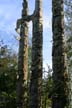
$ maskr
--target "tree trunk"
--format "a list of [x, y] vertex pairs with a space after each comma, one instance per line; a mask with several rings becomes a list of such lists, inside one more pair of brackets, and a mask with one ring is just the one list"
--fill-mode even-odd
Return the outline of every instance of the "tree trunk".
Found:
[[20, 33], [20, 38], [19, 47], [19, 51], [18, 66], [18, 75], [17, 90], [17, 108], [27, 108], [27, 88], [26, 90], [27, 85], [27, 81], [28, 67], [28, 22], [22, 19], [28, 15], [28, 3], [27, 2], [29, 1], [25, 0], [23, 2], [22, 18], [21, 20], [20, 18], [20, 23], [21, 21], [20, 26], [21, 24]]
[[67, 79], [66, 64], [66, 54], [65, 50], [66, 50], [65, 42], [64, 27], [64, 14], [63, 5], [64, 3], [63, 2], [65, 1], [61, 0], [52, 0], [52, 10], [53, 14], [52, 19], [52, 23], [53, 39], [53, 50], [52, 54], [53, 70], [53, 84], [54, 82], [53, 89], [54, 87], [53, 92], [54, 90], [52, 97], [52, 108], [65, 108], [65, 107], [67, 103], [67, 91], [68, 93], [67, 89], [68, 91], [67, 87], [68, 89], [67, 84]]
[[42, 82], [42, 48], [43, 38], [42, 35], [43, 29], [42, 25], [43, 27], [42, 16], [42, 0], [35, 0], [35, 8], [33, 22], [33, 31], [32, 46], [32, 71], [31, 75], [30, 90], [30, 108], [40, 108], [41, 106], [41, 94], [42, 90], [41, 92], [42, 86], [41, 88]]

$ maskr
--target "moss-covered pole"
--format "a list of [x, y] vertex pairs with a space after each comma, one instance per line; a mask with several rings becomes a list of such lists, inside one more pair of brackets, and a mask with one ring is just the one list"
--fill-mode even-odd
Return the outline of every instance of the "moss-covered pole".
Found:
[[32, 34], [33, 32], [32, 43], [32, 71], [31, 75], [30, 90], [30, 108], [40, 108], [41, 106], [41, 94], [42, 90], [41, 92], [42, 88], [41, 86], [42, 84], [42, 51], [43, 37], [43, 33], [42, 35], [43, 31], [43, 26], [42, 11], [42, 0], [35, 0], [35, 9], [32, 21], [33, 21], [33, 29]]
[[52, 23], [53, 39], [53, 49], [52, 54], [53, 70], [53, 83], [54, 83], [53, 87], [54, 89], [53, 88], [52, 103], [52, 108], [65, 108], [67, 103], [68, 88], [67, 83], [67, 77], [66, 62], [66, 49], [65, 42], [64, 27], [64, 0], [52, 0], [52, 13], [53, 11], [52, 19]]

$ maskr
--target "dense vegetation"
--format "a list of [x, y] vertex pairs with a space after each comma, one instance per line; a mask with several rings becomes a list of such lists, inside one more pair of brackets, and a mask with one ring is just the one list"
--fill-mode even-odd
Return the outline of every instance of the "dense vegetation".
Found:
[[0, 45], [0, 106], [1, 108], [5, 108], [9, 107], [12, 108], [12, 104], [14, 107], [15, 108], [16, 106], [16, 83], [17, 69], [17, 54], [12, 51], [12, 50], [7, 47], [9, 46], [5, 45], [1, 40]]
[[[1, 41], [0, 44], [0, 108], [16, 108], [16, 100], [17, 94], [16, 94], [17, 78], [17, 69], [18, 71], [17, 67], [18, 68], [17, 64], [18, 66], [17, 60], [18, 62], [18, 54], [16, 53]], [[51, 102], [50, 98], [51, 92], [50, 94], [52, 87], [52, 68], [51, 70], [49, 65], [48, 67], [48, 71], [45, 71], [45, 69], [43, 69], [43, 78], [42, 93], [42, 104], [43, 108], [47, 106], [51, 106]], [[28, 83], [28, 89], [29, 89], [30, 75], [31, 71], [30, 73], [31, 69], [31, 45], [29, 48], [29, 68]], [[28, 95], [29, 94], [29, 90], [26, 91], [28, 91]], [[27, 97], [29, 100], [29, 96]]]

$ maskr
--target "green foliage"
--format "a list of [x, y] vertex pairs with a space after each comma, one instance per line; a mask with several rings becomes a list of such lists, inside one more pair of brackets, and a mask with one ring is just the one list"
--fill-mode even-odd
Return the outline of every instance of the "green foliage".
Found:
[[[0, 42], [0, 108], [16, 108], [16, 96], [17, 98], [16, 94], [17, 78], [16, 79], [17, 75], [17, 72], [18, 66], [17, 62], [18, 54], [17, 54], [11, 49], [1, 41]], [[30, 44], [29, 43], [29, 47], [28, 51], [29, 51], [28, 55], [29, 53], [28, 57], [29, 55], [28, 62], [29, 67], [28, 74], [28, 84], [26, 88], [28, 92], [28, 96], [27, 99], [29, 104], [29, 87], [30, 81], [31, 67], [31, 50], [32, 48]]]
[[14, 51], [10, 51], [12, 50], [7, 47], [9, 46], [7, 46], [2, 43], [0, 43], [0, 101], [1, 99], [0, 104], [0, 108], [9, 108], [7, 107], [11, 108], [13, 104], [13, 108], [17, 107], [16, 106], [16, 79], [17, 65], [17, 55], [15, 53], [11, 53]]
[[68, 67], [71, 68], [72, 68], [72, 0], [65, 0], [65, 15], [66, 21], [65, 28], [67, 41], [67, 53]]
[[52, 89], [53, 82], [52, 77], [52, 68], [51, 70], [50, 66], [48, 66], [48, 70], [46, 71], [44, 70], [43, 72], [44, 76], [43, 74], [44, 78], [43, 76], [42, 90], [42, 108], [52, 107], [51, 106], [52, 103], [51, 103]]
[[67, 42], [67, 59], [68, 69], [69, 83], [69, 103], [68, 108], [71, 108], [72, 106], [72, 94], [71, 96], [72, 92], [72, 86], [71, 88], [72, 84], [71, 85], [72, 81], [72, 76], [71, 78], [72, 74], [72, 0], [65, 0], [65, 14], [66, 22], [65, 27]]

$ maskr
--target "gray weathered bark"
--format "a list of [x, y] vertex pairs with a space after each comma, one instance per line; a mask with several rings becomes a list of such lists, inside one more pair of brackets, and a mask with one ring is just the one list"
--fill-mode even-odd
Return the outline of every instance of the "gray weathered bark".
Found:
[[65, 107], [67, 103], [67, 96], [68, 92], [67, 85], [67, 79], [66, 64], [66, 54], [65, 50], [66, 50], [65, 42], [64, 27], [64, 12], [63, 8], [64, 2], [63, 4], [64, 0], [52, 0], [52, 9], [53, 15], [52, 17], [53, 21], [52, 19], [53, 26], [52, 24], [53, 38], [53, 50], [52, 54], [53, 70], [53, 78], [54, 86], [53, 84], [54, 90], [53, 88], [54, 93], [53, 91], [52, 102], [52, 108], [65, 108]]
[[42, 28], [43, 24], [42, 19], [43, 21], [42, 16], [42, 0], [35, 0], [35, 8], [34, 15], [32, 20], [33, 22], [33, 30], [32, 45], [32, 71], [31, 75], [30, 90], [30, 108], [40, 108], [41, 106], [41, 91], [42, 87], [41, 89], [42, 81], [42, 50], [43, 36], [42, 38], [43, 26]]
[[27, 0], [23, 0], [23, 7], [22, 14], [22, 18], [17, 21], [17, 26], [16, 31], [21, 25], [20, 32], [20, 37], [19, 46], [19, 50], [18, 65], [18, 77], [17, 81], [18, 79], [17, 86], [17, 108], [27, 108], [27, 88], [26, 90], [27, 85], [27, 81], [28, 67], [28, 22], [25, 20], [22, 19], [28, 15], [28, 1]]

